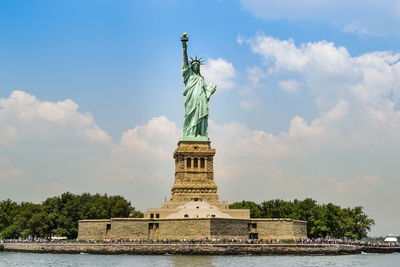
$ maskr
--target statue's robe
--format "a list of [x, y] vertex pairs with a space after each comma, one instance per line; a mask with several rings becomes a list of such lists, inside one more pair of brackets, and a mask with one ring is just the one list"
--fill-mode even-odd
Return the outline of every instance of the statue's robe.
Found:
[[196, 136], [208, 137], [207, 131], [208, 123], [208, 102], [210, 97], [216, 90], [216, 85], [212, 84], [206, 85], [204, 78], [200, 75], [193, 72], [189, 65], [183, 65], [182, 71], [185, 87], [183, 94], [186, 98], [185, 103], [185, 117], [183, 131], [183, 137], [198, 137]]

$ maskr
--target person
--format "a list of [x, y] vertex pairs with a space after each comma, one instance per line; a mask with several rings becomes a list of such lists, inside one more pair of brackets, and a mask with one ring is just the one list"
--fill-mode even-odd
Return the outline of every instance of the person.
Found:
[[185, 97], [185, 116], [183, 128], [183, 134], [181, 140], [192, 140], [207, 141], [209, 140], [207, 131], [208, 125], [208, 116], [209, 112], [208, 108], [208, 104], [210, 97], [216, 90], [216, 85], [211, 83], [208, 86], [205, 82], [203, 77], [200, 72], [201, 59], [195, 58], [188, 62], [187, 49], [187, 42], [186, 33], [182, 36], [183, 58], [183, 63], [182, 72], [185, 89], [183, 93]]

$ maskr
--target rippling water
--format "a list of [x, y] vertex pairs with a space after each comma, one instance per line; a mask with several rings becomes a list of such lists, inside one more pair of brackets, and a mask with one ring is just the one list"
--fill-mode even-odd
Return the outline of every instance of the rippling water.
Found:
[[177, 256], [173, 255], [157, 256], [116, 255], [64, 254], [44, 254], [28, 253], [6, 252], [0, 252], [0, 266], [147, 266], [151, 265], [160, 266], [377, 266], [381, 267], [388, 266], [400, 266], [400, 253], [388, 254], [347, 255], [343, 256]]

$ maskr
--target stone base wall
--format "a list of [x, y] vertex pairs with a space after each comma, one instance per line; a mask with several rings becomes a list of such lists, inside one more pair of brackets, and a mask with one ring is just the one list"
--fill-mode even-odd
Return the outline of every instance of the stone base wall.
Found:
[[83, 220], [79, 221], [79, 232], [78, 239], [83, 240], [93, 239], [97, 240], [106, 239], [166, 239], [190, 239], [194, 238], [198, 239], [207, 237], [211, 238], [232, 239], [230, 238], [245, 239], [284, 239], [307, 238], [306, 222], [289, 219], [244, 219], [222, 218], [187, 218], [165, 219], [121, 218], [115, 218], [110, 220]]
[[249, 233], [248, 226], [249, 220], [231, 219], [219, 219], [215, 220], [210, 220], [211, 228], [210, 236], [214, 238], [229, 239], [235, 238], [240, 239], [248, 239], [249, 237]]
[[203, 237], [209, 236], [210, 232], [210, 219], [195, 219], [189, 220], [181, 219], [177, 220], [171, 219], [172, 220], [158, 221], [159, 227], [151, 237], [154, 239], [165, 239], [163, 238], [172, 239], [179, 239], [184, 238], [188, 239], [195, 238], [199, 239]]
[[297, 221], [293, 221], [293, 227], [294, 235], [297, 236], [307, 236], [307, 222], [305, 221], [299, 221], [295, 220]]
[[98, 240], [103, 240], [109, 238], [110, 231], [107, 232], [107, 224], [111, 224], [111, 219], [109, 219], [103, 220], [100, 219], [96, 220], [83, 220], [79, 221], [79, 227], [78, 238], [82, 240], [87, 240], [91, 239]]
[[253, 219], [252, 222], [257, 224], [258, 239], [292, 239], [300, 237], [307, 237], [307, 227], [306, 229], [307, 223], [304, 221], [298, 221], [290, 219], [267, 219], [269, 220], [261, 219]]
[[139, 239], [148, 239], [148, 222], [145, 220], [122, 218], [124, 219], [112, 219], [110, 239], [116, 239], [120, 238], [125, 239], [135, 238]]

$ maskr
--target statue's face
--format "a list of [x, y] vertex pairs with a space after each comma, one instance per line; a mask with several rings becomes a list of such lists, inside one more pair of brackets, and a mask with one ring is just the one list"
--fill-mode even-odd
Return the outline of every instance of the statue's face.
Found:
[[197, 74], [199, 74], [200, 70], [200, 64], [196, 63], [193, 63], [191, 66], [192, 71]]

